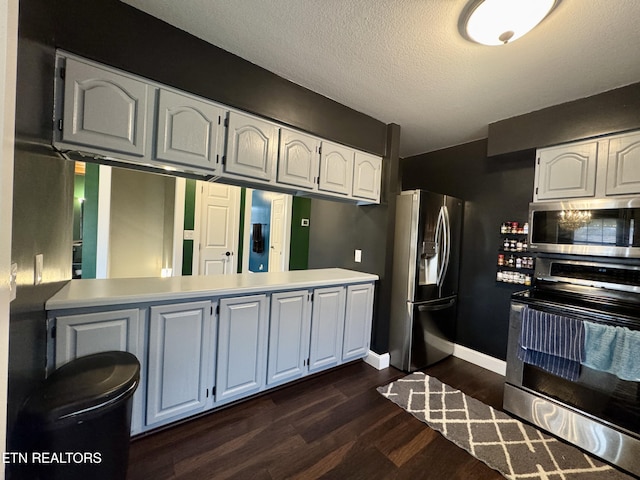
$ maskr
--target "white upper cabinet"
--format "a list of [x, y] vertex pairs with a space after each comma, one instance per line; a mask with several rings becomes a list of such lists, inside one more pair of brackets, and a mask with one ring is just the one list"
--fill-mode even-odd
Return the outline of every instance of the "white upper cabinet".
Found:
[[618, 136], [611, 138], [609, 145], [609, 152], [607, 166], [606, 195], [636, 194], [640, 193], [640, 132]]
[[353, 186], [352, 196], [354, 197], [372, 201], [378, 203], [380, 199], [380, 191], [382, 162], [382, 158], [364, 152], [356, 151], [354, 161]]
[[269, 182], [275, 179], [275, 171], [278, 147], [279, 128], [272, 123], [247, 115], [231, 111], [229, 115], [227, 138], [227, 149], [224, 169], [225, 173]]
[[598, 141], [588, 141], [541, 149], [537, 153], [537, 162], [535, 171], [536, 183], [534, 193], [534, 201], [551, 199], [572, 198], [593, 197], [595, 193], [596, 176], [598, 145]]
[[353, 164], [354, 160], [354, 150], [344, 146], [330, 142], [323, 141], [321, 146], [320, 167], [320, 177], [318, 187], [320, 191], [350, 196], [352, 192]]
[[278, 169], [277, 178], [278, 183], [286, 184], [311, 190], [316, 187], [319, 170], [319, 160], [320, 140], [315, 137], [298, 132], [282, 128], [280, 136]]
[[593, 140], [577, 142], [538, 150], [535, 177], [534, 201], [540, 201], [558, 199], [601, 198], [623, 195], [636, 195], [640, 193], [640, 132], [636, 131], [627, 133], [600, 137]]
[[216, 155], [220, 154], [220, 147], [223, 141], [219, 134], [225, 130], [222, 124], [225, 111], [216, 105], [199, 99], [183, 95], [164, 89], [158, 91], [155, 159], [161, 161], [201, 167], [207, 170], [214, 171], [216, 164]]
[[84, 146], [94, 146], [113, 152], [118, 152], [141, 157], [145, 155], [145, 145], [147, 121], [148, 84], [133, 78], [110, 70], [67, 58], [64, 73], [64, 106], [61, 139], [66, 142]]
[[279, 125], [275, 123], [190, 94], [59, 50], [56, 61], [58, 75], [55, 82], [53, 145], [68, 153], [81, 152], [83, 160], [113, 163], [124, 167], [136, 165], [166, 173], [171, 170], [177, 175], [217, 178], [223, 183], [353, 201], [360, 203], [379, 203], [382, 158]]

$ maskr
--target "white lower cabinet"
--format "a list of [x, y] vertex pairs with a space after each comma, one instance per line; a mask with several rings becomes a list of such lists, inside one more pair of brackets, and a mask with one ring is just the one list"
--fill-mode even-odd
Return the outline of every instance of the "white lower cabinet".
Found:
[[129, 309], [59, 316], [56, 318], [54, 347], [54, 358], [51, 364], [58, 368], [76, 358], [96, 353], [108, 351], [126, 351], [135, 355], [141, 364], [141, 377], [140, 384], [134, 395], [133, 401], [131, 433], [135, 434], [142, 431], [145, 376], [144, 346], [143, 342], [145, 322], [144, 310], [133, 308]]
[[146, 426], [158, 426], [172, 420], [203, 411], [208, 407], [212, 383], [209, 371], [212, 355], [211, 337], [212, 305], [211, 301], [203, 301], [150, 307], [149, 350], [146, 422]]
[[369, 348], [373, 307], [373, 283], [354, 285], [314, 289], [311, 293], [307, 290], [276, 293], [272, 294], [271, 303], [267, 384], [271, 386], [297, 379], [307, 374], [326, 369], [347, 361], [365, 357]]
[[310, 325], [309, 290], [285, 292], [274, 293], [271, 297], [268, 362], [267, 377], [267, 384], [271, 386], [300, 378], [307, 372], [307, 360], [309, 356], [309, 333]]
[[364, 357], [367, 353], [369, 349], [371, 333], [371, 322], [373, 306], [373, 284], [350, 285], [347, 287], [346, 300], [346, 309], [342, 357], [342, 362]]
[[313, 372], [325, 369], [341, 363], [343, 334], [345, 313], [345, 290], [344, 286], [315, 289], [313, 293], [312, 320], [310, 340], [309, 365], [309, 371]]
[[77, 357], [108, 350], [130, 351], [141, 362], [141, 382], [134, 396], [131, 434], [138, 434], [334, 366], [366, 356], [369, 347], [373, 306], [374, 283], [364, 283], [278, 291], [236, 296], [219, 296], [162, 304], [146, 303], [130, 309], [105, 310], [98, 306], [84, 308], [88, 313], [65, 315], [70, 310], [49, 312], [49, 319], [56, 321], [49, 365], [56, 368]]
[[268, 323], [268, 299], [266, 295], [255, 295], [221, 299], [219, 305], [219, 317], [216, 392], [215, 399], [217, 403], [236, 399], [262, 390], [265, 384], [266, 372], [267, 337]]

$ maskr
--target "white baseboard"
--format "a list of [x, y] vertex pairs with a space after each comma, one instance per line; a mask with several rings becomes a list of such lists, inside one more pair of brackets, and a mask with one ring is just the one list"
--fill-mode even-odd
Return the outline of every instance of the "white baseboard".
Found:
[[[469, 362], [505, 377], [506, 372], [506, 362], [478, 351], [473, 350], [467, 347], [458, 344], [454, 344], [453, 356]], [[388, 368], [390, 364], [390, 358], [389, 353], [378, 354], [370, 350], [364, 360], [368, 364], [379, 370]]]
[[379, 354], [369, 350], [368, 355], [364, 359], [364, 361], [378, 370], [380, 370], [388, 368], [390, 364], [390, 358], [389, 353]]
[[469, 362], [503, 376], [506, 376], [506, 362], [504, 361], [458, 344], [454, 344], [453, 356]]

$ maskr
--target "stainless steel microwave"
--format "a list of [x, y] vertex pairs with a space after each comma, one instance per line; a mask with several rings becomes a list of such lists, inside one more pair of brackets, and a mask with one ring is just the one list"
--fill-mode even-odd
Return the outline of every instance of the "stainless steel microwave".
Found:
[[640, 258], [640, 197], [635, 198], [619, 199], [576, 200], [552, 202], [539, 202], [529, 203], [529, 249], [533, 252], [620, 257], [633, 257]]

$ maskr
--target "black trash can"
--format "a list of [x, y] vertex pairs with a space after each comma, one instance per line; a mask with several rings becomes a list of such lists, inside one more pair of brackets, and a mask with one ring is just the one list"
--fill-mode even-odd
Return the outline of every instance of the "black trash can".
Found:
[[29, 433], [28, 447], [24, 450], [29, 459], [24, 466], [29, 478], [45, 480], [117, 480], [126, 478], [129, 452], [132, 397], [139, 383], [140, 365], [135, 356], [127, 352], [113, 351], [100, 353], [78, 358], [57, 369], [27, 401], [22, 412], [24, 425]]

